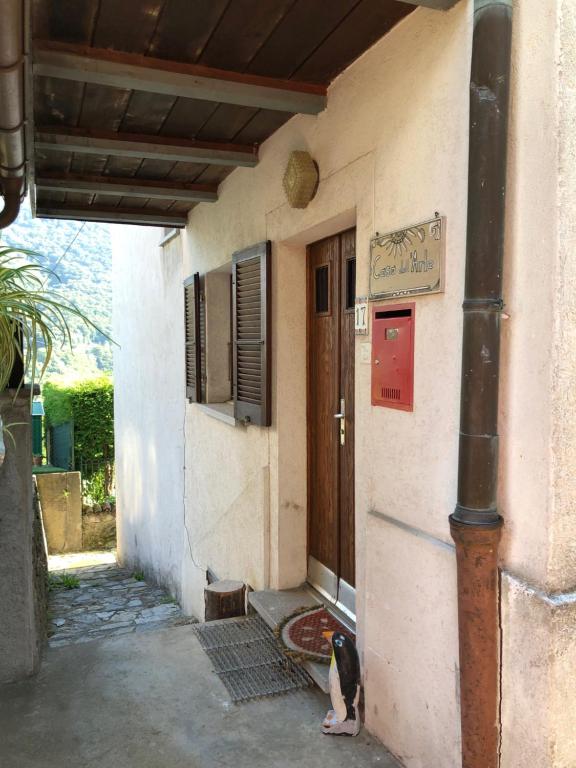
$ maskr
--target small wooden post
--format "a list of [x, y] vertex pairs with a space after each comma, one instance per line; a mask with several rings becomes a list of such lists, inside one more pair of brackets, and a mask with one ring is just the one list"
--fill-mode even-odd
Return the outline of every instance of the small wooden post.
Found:
[[230, 580], [221, 580], [213, 583], [205, 588], [205, 621], [229, 618], [245, 615], [245, 594], [246, 590], [243, 582]]

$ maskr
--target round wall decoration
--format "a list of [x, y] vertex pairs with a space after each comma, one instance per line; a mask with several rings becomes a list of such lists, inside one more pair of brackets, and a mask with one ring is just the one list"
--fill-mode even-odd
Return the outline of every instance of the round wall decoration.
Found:
[[307, 151], [296, 150], [291, 153], [283, 179], [283, 186], [288, 202], [292, 208], [306, 208], [315, 195], [318, 187], [319, 177], [318, 166]]

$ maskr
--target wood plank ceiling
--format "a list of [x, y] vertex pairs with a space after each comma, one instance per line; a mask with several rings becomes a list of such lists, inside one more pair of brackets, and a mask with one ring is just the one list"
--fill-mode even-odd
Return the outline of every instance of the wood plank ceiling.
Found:
[[73, 218], [173, 226], [184, 226], [187, 212], [197, 204], [217, 199], [218, 184], [238, 165], [255, 165], [259, 145], [297, 111], [318, 112], [325, 104], [326, 87], [345, 68], [414, 8], [394, 0], [129, 0], [33, 0], [34, 75], [33, 84], [35, 147], [32, 180], [36, 214], [41, 217]]

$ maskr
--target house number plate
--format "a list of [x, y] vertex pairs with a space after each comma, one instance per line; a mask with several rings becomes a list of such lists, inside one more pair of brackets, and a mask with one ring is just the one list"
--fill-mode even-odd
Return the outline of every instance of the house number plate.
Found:
[[368, 335], [368, 325], [369, 307], [368, 302], [364, 299], [358, 299], [355, 304], [355, 331], [356, 335]]

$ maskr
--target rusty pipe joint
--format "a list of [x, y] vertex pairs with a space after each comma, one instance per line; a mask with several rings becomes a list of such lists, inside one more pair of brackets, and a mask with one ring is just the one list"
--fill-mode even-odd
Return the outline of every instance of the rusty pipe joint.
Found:
[[497, 605], [499, 593], [498, 552], [503, 523], [502, 518], [491, 524], [484, 521], [478, 526], [458, 522], [453, 515], [450, 519], [450, 532], [455, 542], [458, 572], [458, 608], [460, 620], [459, 645], [459, 656], [461, 684], [462, 768], [499, 768], [499, 739], [498, 704], [500, 695], [498, 669], [500, 635]]
[[4, 199], [4, 207], [0, 214], [0, 229], [7, 227], [15, 221], [20, 211], [21, 197], [23, 186], [23, 182], [22, 178], [15, 177], [3, 178], [1, 182], [2, 188], [2, 195]]

